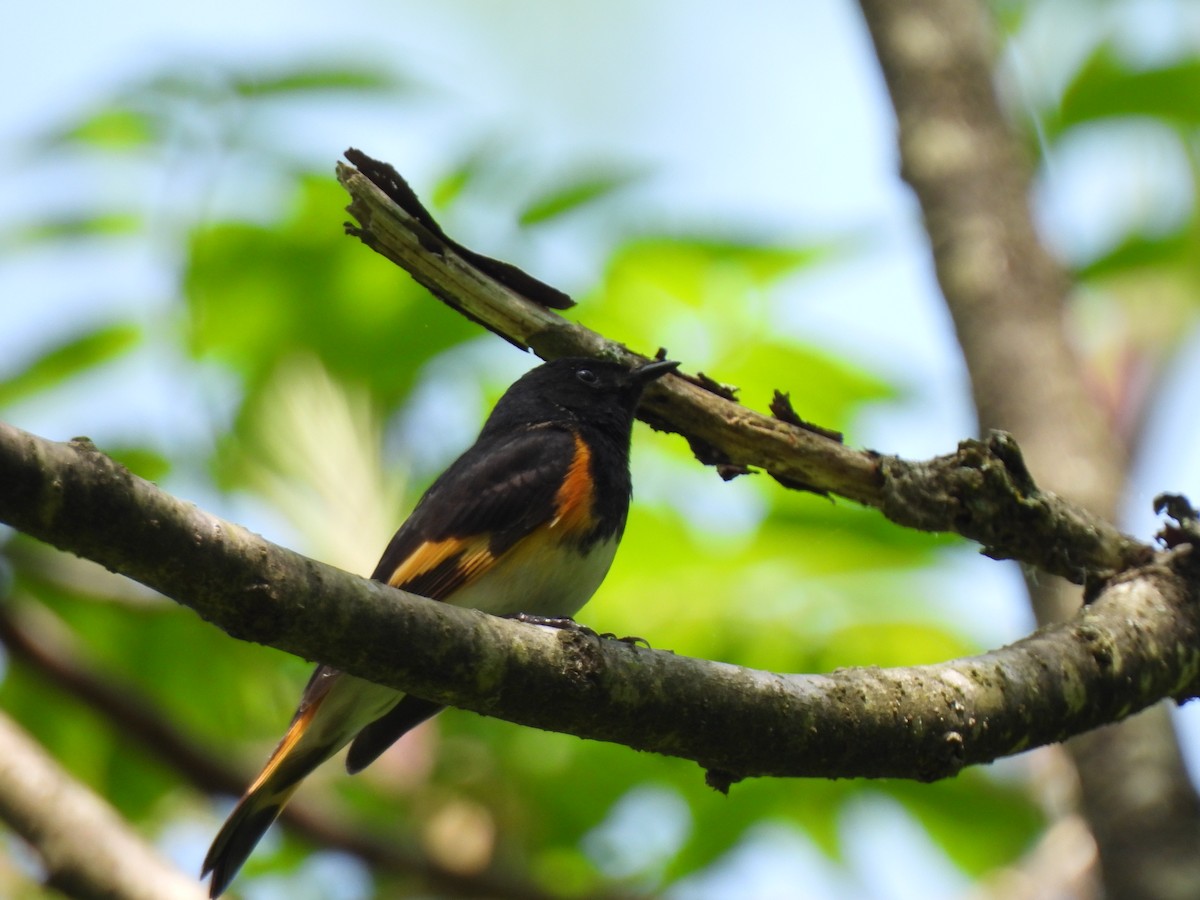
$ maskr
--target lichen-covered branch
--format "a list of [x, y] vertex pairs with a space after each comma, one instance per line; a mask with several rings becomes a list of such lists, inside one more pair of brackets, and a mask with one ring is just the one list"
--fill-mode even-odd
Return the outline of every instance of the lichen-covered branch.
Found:
[[0, 520], [69, 551], [84, 555], [175, 598], [234, 636], [268, 644], [434, 700], [525, 724], [695, 760], [709, 770], [715, 785], [752, 775], [939, 778], [961, 769], [1117, 720], [1163, 697], [1190, 698], [1200, 684], [1200, 615], [1187, 543], [1113, 579], [1097, 600], [1069, 622], [979, 657], [909, 669], [846, 669], [827, 675], [784, 675], [682, 657], [571, 632], [538, 628], [404, 594], [292, 553], [184, 503], [131, 474], [86, 443], [58, 444], [0, 425]]

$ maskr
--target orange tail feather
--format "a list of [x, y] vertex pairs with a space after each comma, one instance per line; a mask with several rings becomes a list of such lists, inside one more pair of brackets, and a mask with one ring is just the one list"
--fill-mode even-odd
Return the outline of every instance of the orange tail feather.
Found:
[[297, 716], [257, 779], [253, 782], [219, 831], [203, 863], [201, 879], [212, 873], [209, 894], [210, 898], [217, 898], [225, 891], [266, 831], [279, 815], [304, 777], [340, 748], [311, 748], [297, 753], [297, 747], [320, 704], [313, 704]]

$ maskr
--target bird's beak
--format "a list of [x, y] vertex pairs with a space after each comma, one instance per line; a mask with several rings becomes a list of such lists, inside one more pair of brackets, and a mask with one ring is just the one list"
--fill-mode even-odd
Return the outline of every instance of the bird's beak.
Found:
[[630, 379], [634, 384], [641, 385], [647, 384], [678, 368], [681, 362], [672, 360], [659, 360], [646, 363], [630, 370], [629, 375]]

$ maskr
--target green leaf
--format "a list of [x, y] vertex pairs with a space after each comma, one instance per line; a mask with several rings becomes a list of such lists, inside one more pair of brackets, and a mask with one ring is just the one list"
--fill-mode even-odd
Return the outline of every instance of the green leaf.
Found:
[[430, 194], [430, 199], [433, 207], [447, 208], [470, 186], [495, 167], [495, 160], [505, 152], [502, 146], [497, 140], [487, 139], [481, 141], [462, 157], [462, 161], [458, 163], [446, 174], [436, 182]]
[[518, 220], [519, 224], [526, 227], [540, 224], [574, 211], [588, 204], [604, 198], [644, 178], [645, 173], [639, 170], [610, 168], [609, 170], [592, 170], [585, 174], [567, 178], [561, 184], [551, 187], [535, 198], [519, 213]]
[[782, 280], [843, 252], [837, 243], [790, 246], [785, 244], [747, 240], [661, 237], [634, 241], [617, 250], [599, 289], [584, 300], [587, 324], [603, 334], [619, 334], [627, 345], [648, 353], [660, 346], [717, 381], [740, 388], [739, 399], [757, 409], [767, 409], [775, 388], [790, 393], [796, 414], [817, 425], [843, 430], [861, 404], [896, 396], [891, 385], [844, 360], [780, 334], [778, 302], [774, 293]]
[[231, 82], [234, 89], [240, 96], [256, 98], [303, 93], [341, 91], [358, 93], [395, 91], [408, 85], [390, 72], [382, 68], [351, 64], [350, 65], [300, 66], [274, 73], [241, 75], [232, 77]]
[[53, 147], [79, 144], [101, 150], [127, 151], [143, 147], [158, 140], [160, 136], [159, 122], [148, 113], [125, 106], [104, 107], [76, 124], [43, 136], [38, 142], [42, 146]]
[[1158, 268], [1186, 265], [1195, 265], [1197, 257], [1194, 251], [1199, 242], [1194, 220], [1187, 227], [1170, 234], [1153, 236], [1140, 234], [1130, 235], [1113, 249], [1076, 270], [1077, 277], [1083, 280], [1096, 280]]
[[171, 471], [171, 461], [160, 453], [143, 447], [118, 447], [104, 446], [104, 451], [107, 455], [114, 459], [134, 474], [149, 481], [160, 481]]
[[865, 403], [882, 401], [897, 396], [897, 391], [888, 383], [843, 359], [813, 347], [785, 343], [763, 334], [755, 339], [748, 336], [746, 342], [729, 342], [724, 353], [715, 359], [706, 373], [741, 388], [738, 398], [760, 410], [767, 410], [775, 388], [789, 394], [793, 409], [805, 421], [844, 432], [851, 423], [851, 418]]
[[452, 204], [464, 190], [474, 177], [477, 171], [472, 160], [468, 160], [439, 179], [430, 195], [433, 207], [446, 208]]
[[1139, 116], [1163, 120], [1187, 127], [1194, 127], [1200, 123], [1200, 105], [1195, 101], [1200, 95], [1200, 59], [1192, 58], [1158, 68], [1135, 69], [1121, 59], [1110, 46], [1101, 46], [1079, 70], [1064, 93], [1056, 125], [1058, 131], [1081, 123], [1109, 118]]
[[0, 382], [0, 406], [7, 405], [58, 385], [79, 374], [102, 364], [126, 352], [139, 342], [141, 335], [139, 329], [131, 324], [119, 323], [104, 326], [51, 347], [18, 371], [7, 375]]
[[420, 367], [437, 354], [479, 332], [477, 327], [443, 307], [406, 275], [345, 237], [340, 225], [346, 196], [332, 179], [312, 177], [300, 183], [295, 211], [285, 222], [270, 226], [223, 224], [200, 231], [193, 237], [185, 283], [192, 350], [199, 356], [217, 359], [242, 376], [249, 390], [248, 403], [281, 361], [306, 352], [317, 356], [334, 378], [367, 387], [384, 409], [392, 409], [410, 389]]
[[[640, 239], [621, 248], [610, 263], [605, 290], [635, 288], [641, 292], [677, 300], [694, 307], [709, 300], [714, 290], [764, 288], [797, 269], [828, 256], [829, 248], [824, 246], [796, 247], [762, 242], [706, 238], [680, 238], [662, 237]], [[722, 298], [726, 303], [733, 298], [727, 295]]]
[[901, 621], [861, 623], [838, 629], [828, 634], [821, 658], [814, 667], [818, 671], [832, 671], [840, 667], [859, 666], [897, 667], [933, 664], [966, 656], [979, 649], [945, 628], [933, 625]]
[[603, 334], [620, 335], [625, 345], [651, 353], [659, 346], [666, 346], [672, 355], [722, 380], [732, 380], [723, 370], [709, 371], [717, 362], [741, 355], [750, 363], [753, 345], [762, 340], [775, 339], [778, 326], [771, 304], [771, 292], [780, 280], [831, 255], [830, 245], [792, 246], [763, 242], [714, 239], [657, 237], [636, 240], [621, 247], [612, 257], [601, 284], [581, 304], [587, 325]]
[[140, 231], [143, 221], [140, 216], [126, 213], [104, 213], [96, 214], [80, 212], [23, 223], [12, 234], [11, 244], [30, 244], [49, 241], [99, 237], [107, 237], [134, 234]]
[[[970, 875], [976, 877], [1011, 863], [1027, 850], [1045, 823], [1043, 815], [1025, 791], [1015, 785], [1006, 784], [989, 777], [983, 769], [971, 769], [960, 774], [957, 778], [930, 785], [907, 781], [885, 781], [887, 792], [905, 806], [954, 862]], [[964, 827], [964, 810], [969, 810], [971, 827]]]

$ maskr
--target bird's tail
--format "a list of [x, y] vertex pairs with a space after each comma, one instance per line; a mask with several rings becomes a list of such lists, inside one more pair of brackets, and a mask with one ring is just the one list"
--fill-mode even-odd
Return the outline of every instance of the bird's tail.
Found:
[[201, 877], [211, 874], [210, 897], [217, 898], [226, 889], [263, 835], [278, 816], [303, 779], [323, 762], [335, 754], [368, 724], [387, 714], [404, 696], [399, 692], [340, 672], [322, 664], [315, 670], [289, 728], [258, 777], [251, 785], [217, 835], [204, 862]]
[[219, 831], [203, 863], [201, 878], [212, 875], [209, 892], [211, 898], [219, 897], [229, 885], [266, 831], [279, 815], [304, 778], [322, 762], [340, 749], [341, 744], [331, 747], [311, 747], [302, 745], [302, 739], [309, 729], [318, 705], [314, 704], [297, 716], [257, 779], [253, 782]]

